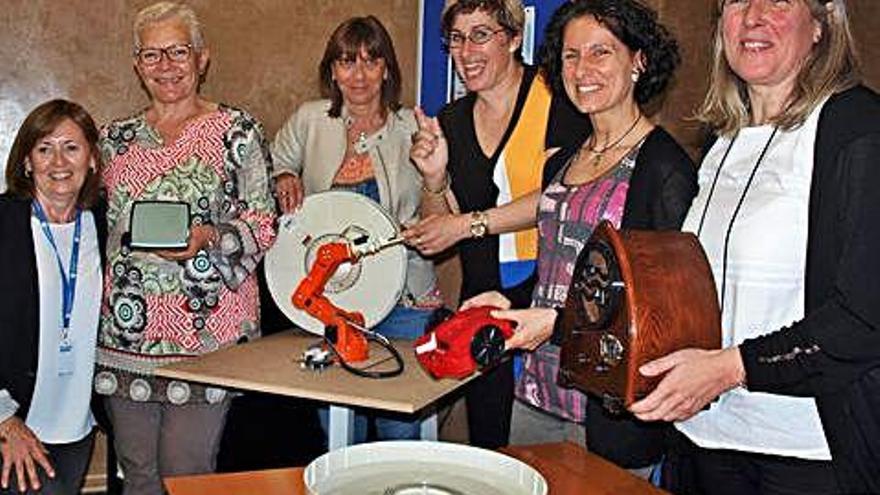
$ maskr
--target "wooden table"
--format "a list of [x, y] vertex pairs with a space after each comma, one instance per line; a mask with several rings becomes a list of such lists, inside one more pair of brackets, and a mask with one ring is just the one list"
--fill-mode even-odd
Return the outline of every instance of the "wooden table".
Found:
[[[432, 408], [437, 401], [463, 385], [469, 380], [435, 380], [424, 372], [414, 356], [409, 342], [394, 342], [404, 361], [404, 372], [397, 377], [375, 380], [356, 376], [336, 366], [320, 372], [302, 368], [299, 361], [303, 351], [310, 345], [318, 341], [320, 337], [296, 331], [287, 331], [157, 369], [155, 374], [168, 378], [207, 383], [230, 388], [256, 391], [321, 401], [330, 404], [329, 444], [330, 450], [351, 444], [353, 439], [353, 406], [420, 415], [422, 439], [437, 440], [437, 420]], [[386, 350], [373, 346], [370, 360], [380, 360], [388, 355]]]
[[[547, 479], [550, 495], [661, 495], [667, 493], [652, 486], [645, 481], [571, 443], [555, 443], [531, 446], [508, 447], [502, 451], [523, 461], [539, 471]], [[280, 469], [234, 473], [172, 477], [164, 479], [169, 495], [209, 495], [213, 494], [232, 495], [306, 495], [303, 479], [303, 468]]]

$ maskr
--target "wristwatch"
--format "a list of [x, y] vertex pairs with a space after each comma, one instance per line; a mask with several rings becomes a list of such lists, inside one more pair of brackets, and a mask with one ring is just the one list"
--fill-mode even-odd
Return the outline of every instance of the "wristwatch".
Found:
[[488, 232], [488, 215], [482, 211], [475, 211], [471, 213], [471, 219], [469, 227], [470, 233], [472, 237], [478, 239], [484, 237]]

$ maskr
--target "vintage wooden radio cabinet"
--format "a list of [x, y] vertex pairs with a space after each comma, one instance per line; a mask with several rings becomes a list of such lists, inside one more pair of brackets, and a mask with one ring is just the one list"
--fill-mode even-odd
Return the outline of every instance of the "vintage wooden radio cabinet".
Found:
[[572, 386], [602, 397], [609, 409], [620, 409], [647, 395], [659, 383], [659, 378], [647, 379], [637, 369], [643, 364], [679, 349], [691, 347], [710, 349], [719, 348], [721, 343], [720, 314], [714, 281], [707, 259], [694, 234], [671, 231], [617, 230], [606, 220], [599, 225], [579, 255], [562, 318], [563, 336], [559, 380], [561, 385]]

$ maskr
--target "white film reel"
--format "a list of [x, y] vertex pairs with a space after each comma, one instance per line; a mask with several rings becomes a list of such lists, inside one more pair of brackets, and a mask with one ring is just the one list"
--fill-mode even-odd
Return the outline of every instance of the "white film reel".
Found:
[[[307, 275], [319, 247], [329, 242], [350, 241], [357, 237], [366, 236], [369, 242], [380, 242], [394, 238], [399, 232], [396, 222], [380, 205], [363, 195], [345, 191], [329, 191], [307, 196], [299, 210], [280, 219], [278, 233], [275, 243], [265, 256], [265, 269], [268, 288], [277, 306], [296, 326], [318, 335], [324, 335], [324, 324], [292, 305], [291, 298], [298, 285]], [[398, 301], [404, 288], [406, 272], [406, 248], [402, 245], [395, 245], [364, 257], [354, 264], [343, 263], [325, 286], [325, 294], [332, 303], [343, 310], [362, 313], [367, 327], [373, 327], [388, 315]]]

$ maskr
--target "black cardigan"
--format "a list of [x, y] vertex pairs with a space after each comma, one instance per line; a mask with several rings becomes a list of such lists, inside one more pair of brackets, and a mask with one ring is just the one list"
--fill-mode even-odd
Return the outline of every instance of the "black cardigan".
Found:
[[[39, 334], [39, 294], [37, 268], [31, 226], [31, 200], [16, 198], [3, 193], [0, 197], [0, 295], [0, 384], [0, 389], [7, 389], [11, 396], [19, 405], [16, 416], [26, 419], [34, 391], [38, 364]], [[93, 213], [101, 255], [103, 259], [106, 234], [106, 223], [102, 208], [93, 208]]]
[[815, 397], [840, 487], [844, 493], [880, 493], [880, 227], [880, 96], [863, 86], [833, 96], [825, 105], [820, 115], [810, 196], [806, 271], [805, 317], [791, 326], [761, 337], [746, 341], [740, 346], [749, 390], [791, 395]]

